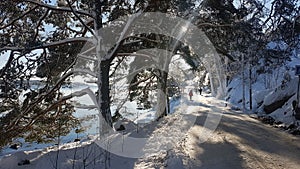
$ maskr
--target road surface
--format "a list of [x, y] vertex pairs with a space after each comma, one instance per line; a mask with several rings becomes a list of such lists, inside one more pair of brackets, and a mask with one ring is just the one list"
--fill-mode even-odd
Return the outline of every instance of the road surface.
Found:
[[[237, 111], [234, 111], [227, 108], [220, 109], [221, 103], [215, 99], [201, 96], [195, 100], [211, 106], [202, 107], [198, 113], [197, 111], [197, 119], [194, 126], [189, 131], [186, 138], [183, 142], [172, 151], [164, 164], [164, 168], [174, 168], [209, 169], [239, 169], [243, 168], [248, 169], [300, 169], [300, 137], [291, 135], [286, 132], [268, 125], [264, 124], [259, 121]], [[199, 139], [204, 136], [199, 135], [198, 131], [202, 129], [208, 113], [223, 113], [222, 118], [218, 126], [209, 139], [203, 143], [199, 143]], [[214, 105], [218, 108], [219, 112], [215, 112]]]

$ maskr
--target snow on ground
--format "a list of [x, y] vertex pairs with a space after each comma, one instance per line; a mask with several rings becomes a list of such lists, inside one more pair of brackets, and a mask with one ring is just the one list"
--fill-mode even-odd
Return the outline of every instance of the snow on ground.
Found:
[[[131, 136], [138, 137], [144, 136], [151, 131], [152, 136], [148, 138], [148, 140], [145, 145], [145, 152], [150, 153], [154, 153], [158, 152], [162, 150], [161, 146], [166, 146], [166, 149], [170, 149], [176, 143], [181, 140], [184, 136], [186, 131], [190, 128], [193, 123], [188, 123], [192, 120], [182, 115], [182, 111], [185, 114], [191, 113], [197, 110], [198, 105], [188, 105], [194, 102], [189, 101], [185, 96], [182, 100], [176, 100], [171, 104], [178, 106], [176, 109], [172, 107], [174, 113], [169, 115], [162, 122], [153, 121], [154, 117], [154, 111], [140, 110], [141, 115], [137, 117], [139, 118], [133, 119], [135, 121], [128, 124], [124, 126], [130, 130], [124, 137], [133, 137]], [[23, 160], [28, 159], [33, 163], [29, 165], [31, 169], [34, 166], [40, 166], [39, 163], [48, 163], [46, 164], [54, 163], [55, 156], [57, 151], [57, 147], [54, 143], [50, 144], [37, 144], [33, 143], [31, 144], [23, 143], [23, 146], [17, 150], [14, 150], [7, 147], [1, 153], [1, 157], [0, 168], [16, 168], [17, 164]], [[62, 143], [59, 147], [59, 152], [66, 152], [66, 154], [70, 154], [69, 150], [70, 151], [74, 152], [74, 149], [87, 147], [91, 146], [95, 146], [92, 140], [95, 139], [95, 133], [93, 133], [91, 129], [88, 129], [89, 133], [88, 139], [84, 139], [79, 142], [73, 142], [69, 139], [71, 136], [62, 137]], [[74, 156], [64, 157], [60, 157], [65, 155], [60, 155], [59, 159], [60, 163], [65, 165], [69, 167], [73, 165], [73, 163], [65, 164], [69, 161], [75, 160], [69, 158]], [[166, 124], [170, 129], [162, 129]], [[138, 127], [139, 133], [134, 133]], [[135, 107], [134, 103], [131, 103], [132, 108]], [[84, 116], [79, 112], [78, 116]], [[165, 135], [170, 132], [171, 135]], [[100, 147], [99, 149], [100, 153], [102, 151]], [[96, 130], [95, 126], [91, 127]], [[24, 140], [20, 140], [20, 142], [24, 142]], [[130, 104], [127, 108], [130, 109]], [[130, 124], [133, 127], [128, 127]], [[50, 155], [50, 158], [45, 158]], [[46, 159], [51, 160], [46, 162]], [[151, 121], [153, 123], [147, 123]], [[177, 123], [172, 121], [177, 121]], [[98, 120], [94, 120], [95, 122]], [[51, 168], [52, 164], [49, 168]]]
[[[99, 112], [95, 109], [87, 109], [88, 106], [93, 106], [93, 100], [87, 95], [83, 95], [85, 96], [73, 98], [72, 100], [75, 104], [75, 111], [73, 115], [80, 120], [80, 124], [79, 129], [84, 131], [77, 133], [75, 128], [71, 132], [65, 136], [60, 136], [60, 143], [63, 144], [74, 142], [75, 139], [80, 139], [80, 140], [88, 138], [89, 136], [98, 134], [99, 130], [99, 118], [98, 116]], [[138, 106], [137, 102], [133, 101], [134, 102], [127, 101], [120, 110], [120, 112], [123, 116], [132, 121], [136, 124], [139, 123], [148, 123], [154, 120], [155, 116], [155, 109], [138, 110]], [[20, 138], [14, 141], [13, 144], [17, 144], [19, 146], [18, 150], [12, 149], [8, 146], [5, 146], [0, 152], [0, 156], [1, 156], [21, 151], [26, 151], [46, 148], [51, 146], [55, 146], [58, 141], [57, 138], [54, 142], [48, 143], [36, 143], [38, 142], [27, 143], [24, 139]], [[68, 95], [74, 92], [79, 91], [88, 87], [95, 92], [98, 88], [94, 85], [88, 84], [81, 82], [75, 82], [70, 86], [64, 86], [61, 91], [66, 95]], [[169, 112], [174, 113], [176, 109], [180, 104], [178, 99], [171, 99], [170, 104], [171, 111]], [[118, 103], [116, 103], [111, 106], [111, 111], [114, 115]], [[118, 93], [118, 96], [124, 94], [124, 91]], [[7, 113], [2, 113], [1, 116], [3, 116]], [[40, 86], [34, 86], [37, 88]], [[27, 91], [23, 92], [26, 93]]]
[[[96, 136], [91, 136], [87, 139], [82, 141], [63, 144], [59, 146], [59, 152], [56, 146], [48, 147], [43, 149], [20, 151], [2, 156], [0, 160], [0, 169], [14, 169], [16, 168], [29, 169], [41, 168], [46, 169], [58, 168], [62, 169], [75, 168], [104, 168], [105, 164], [110, 169], [149, 169], [153, 168], [172, 169], [195, 168], [199, 169], [203, 168], [225, 169], [256, 168], [260, 169], [265, 168], [296, 169], [300, 167], [299, 155], [300, 153], [300, 138], [293, 136], [274, 128], [262, 124], [256, 120], [244, 115], [239, 111], [234, 111], [227, 107], [224, 101], [218, 100], [208, 95], [201, 96], [194, 95], [193, 100], [189, 101], [185, 95], [174, 113], [159, 121], [155, 121], [144, 127], [138, 126], [131, 122], [123, 123], [129, 130], [118, 140], [120, 142], [127, 137], [131, 137], [148, 136], [148, 141], [142, 150], [147, 153], [143, 157], [137, 158], [132, 158], [110, 154], [110, 160], [104, 158], [105, 151], [95, 143]], [[124, 151], [127, 149], [135, 149], [131, 147], [124, 146]], [[30, 164], [21, 164], [27, 162], [24, 160], [29, 160]], [[140, 127], [137, 133], [136, 127]], [[139, 146], [130, 144], [130, 146]]]
[[[83, 95], [85, 96], [73, 98], [72, 100], [75, 104], [75, 112], [72, 114], [81, 121], [79, 128], [85, 131], [76, 134], [76, 129], [73, 129], [68, 135], [60, 137], [60, 143], [65, 144], [73, 142], [76, 139], [85, 139], [90, 136], [98, 134], [99, 126], [99, 122], [98, 111], [95, 109], [87, 109], [87, 107], [94, 105], [92, 99], [87, 95]], [[152, 122], [155, 118], [155, 109], [136, 109], [140, 106], [135, 101], [131, 102], [127, 101], [122, 107], [119, 111], [120, 114], [135, 123], [146, 124]], [[94, 92], [97, 90], [97, 86], [92, 84], [93, 79], [91, 77], [78, 75], [73, 78], [71, 85], [67, 86], [63, 86], [62, 91], [65, 95], [69, 95], [75, 92], [88, 88]], [[114, 101], [111, 107], [112, 116], [121, 102], [126, 99], [127, 95], [127, 88], [128, 86], [126, 76], [122, 77], [121, 75], [121, 79], [116, 79], [112, 88], [112, 98]], [[18, 150], [14, 150], [7, 146], [3, 148], [0, 152], [0, 156], [20, 151], [25, 151], [44, 148], [51, 146], [55, 146], [55, 144], [59, 141], [57, 140], [51, 143], [43, 144], [34, 142], [32, 143], [26, 143], [24, 139], [21, 138], [16, 140], [13, 142], [21, 146]], [[184, 72], [191, 68], [177, 55], [172, 62], [175, 66], [172, 66], [170, 70], [170, 75], [179, 76], [183, 76]], [[180, 104], [180, 100], [172, 98], [170, 98], [170, 110], [171, 114], [175, 112]], [[33, 88], [37, 89], [43, 86], [43, 84], [38, 82], [42, 79], [35, 79], [37, 84], [33, 84]], [[118, 73], [122, 72], [122, 74], [128, 74], [128, 70], [124, 68], [121, 68]], [[178, 74], [174, 75], [173, 69], [178, 69], [183, 70]], [[192, 88], [193, 80], [185, 81]], [[130, 58], [128, 62], [132, 62], [134, 58]], [[189, 76], [194, 77], [191, 73]], [[5, 112], [0, 115], [4, 116]], [[24, 94], [29, 91], [29, 90], [24, 92]], [[22, 96], [20, 99], [24, 99]]]

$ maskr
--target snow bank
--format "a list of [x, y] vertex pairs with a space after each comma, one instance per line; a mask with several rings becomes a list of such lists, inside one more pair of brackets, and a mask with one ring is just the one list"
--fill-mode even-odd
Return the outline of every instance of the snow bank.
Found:
[[296, 94], [297, 86], [298, 82], [298, 78], [293, 78], [291, 81], [281, 85], [267, 95], [266, 96], [264, 99], [264, 105], [269, 105], [271, 104], [275, 101], [281, 100], [286, 97]]
[[[298, 77], [295, 76], [294, 69], [295, 65], [299, 64], [300, 59], [296, 57], [291, 57], [290, 61], [283, 65], [277, 67], [270, 71], [266, 71], [266, 70], [263, 62], [261, 62], [261, 65], [252, 68], [253, 73], [252, 74], [253, 78], [252, 89], [252, 112], [260, 116], [267, 116], [272, 117], [275, 121], [283, 123], [287, 125], [294, 123], [300, 125], [300, 122], [296, 120], [293, 115], [294, 111], [293, 109], [292, 102], [296, 100], [297, 94]], [[231, 81], [227, 87], [228, 94], [226, 100], [232, 104], [242, 108], [243, 103], [242, 102], [243, 94], [242, 77], [241, 73]], [[245, 70], [245, 103], [246, 109], [250, 110], [250, 99], [248, 70]], [[264, 74], [263, 72], [258, 73], [260, 69], [265, 70]]]

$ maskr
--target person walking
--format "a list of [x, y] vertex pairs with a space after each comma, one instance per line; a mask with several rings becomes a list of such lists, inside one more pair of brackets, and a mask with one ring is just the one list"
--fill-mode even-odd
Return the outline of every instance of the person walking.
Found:
[[190, 100], [192, 100], [193, 92], [194, 91], [190, 90], [189, 93]]
[[200, 86], [199, 90], [200, 96], [202, 93], [202, 88]]

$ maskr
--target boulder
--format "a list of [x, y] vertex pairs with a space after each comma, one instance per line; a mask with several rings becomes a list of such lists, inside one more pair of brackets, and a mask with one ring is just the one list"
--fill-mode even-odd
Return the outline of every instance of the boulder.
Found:
[[289, 96], [287, 96], [285, 97], [280, 100], [275, 101], [269, 105], [264, 105], [264, 108], [263, 109], [266, 114], [269, 114], [273, 112], [279, 108], [281, 108], [287, 101], [288, 103], [288, 101], [293, 95]]
[[20, 146], [18, 144], [14, 144], [9, 147], [12, 149], [13, 149], [17, 150]]
[[23, 160], [17, 164], [20, 166], [22, 165], [26, 165], [30, 164], [30, 160], [26, 159], [24, 160]]

